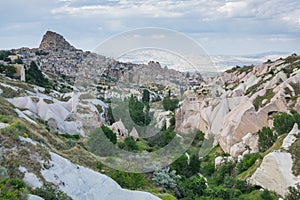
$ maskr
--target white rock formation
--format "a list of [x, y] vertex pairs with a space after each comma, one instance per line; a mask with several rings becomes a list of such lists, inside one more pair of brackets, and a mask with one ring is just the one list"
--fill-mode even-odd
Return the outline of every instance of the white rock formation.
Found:
[[273, 152], [264, 157], [261, 165], [255, 172], [249, 180], [252, 184], [261, 186], [262, 187], [275, 192], [283, 196], [286, 195], [289, 186], [293, 186], [297, 183], [300, 183], [300, 176], [296, 177], [293, 175], [292, 170], [293, 161], [290, 153], [282, 152]]
[[129, 136], [132, 136], [136, 141], [139, 137], [139, 135], [135, 127], [134, 126], [129, 134]]
[[[8, 101], [18, 108], [29, 109], [25, 111], [16, 110], [20, 117], [21, 117], [32, 123], [36, 123], [25, 114], [28, 114], [32, 117], [36, 116], [49, 123], [49, 127], [54, 131], [57, 131], [58, 133], [74, 135], [79, 133], [85, 135], [83, 127], [87, 126], [92, 127], [96, 127], [99, 125], [99, 121], [104, 119], [97, 109], [94, 105], [101, 105], [104, 111], [107, 107], [101, 100], [86, 99], [86, 104], [82, 105], [80, 103], [75, 106], [72, 98], [68, 102], [62, 102], [44, 95], [40, 97], [38, 96], [15, 97], [17, 98], [8, 99]], [[79, 110], [73, 111], [74, 107]], [[76, 99], [76, 94], [72, 97]], [[84, 110], [81, 114], [80, 109]]]
[[29, 193], [27, 197], [28, 199], [29, 200], [44, 200], [44, 199], [38, 196], [30, 194]]
[[[287, 194], [289, 186], [294, 186], [298, 183], [300, 183], [300, 176], [295, 176], [292, 172], [293, 161], [291, 154], [285, 151], [281, 152], [282, 151], [274, 151], [265, 156], [259, 168], [255, 172], [249, 180], [252, 184], [261, 186], [262, 187], [275, 192], [283, 196]], [[291, 144], [295, 141], [293, 138], [297, 133], [298, 135], [299, 130], [296, 124], [293, 129], [284, 140], [282, 147], [287, 150]]]
[[293, 128], [283, 141], [282, 145], [282, 149], [283, 148], [286, 150], [288, 150], [291, 145], [296, 141], [297, 137], [297, 136], [300, 132], [299, 128], [298, 130], [298, 125], [299, 124], [295, 123]]
[[51, 159], [50, 164], [52, 164], [52, 167], [48, 169], [43, 169], [41, 172], [46, 181], [50, 182], [58, 186], [60, 190], [64, 192], [69, 196], [75, 200], [88, 200], [92, 199], [113, 200], [159, 200], [159, 198], [151, 194], [146, 192], [136, 191], [132, 191], [123, 189], [113, 180], [107, 176], [96, 172], [90, 169], [80, 166], [76, 165], [72, 163], [66, 159], [54, 153], [51, 153]]
[[20, 172], [24, 173], [23, 181], [27, 184], [26, 185], [34, 189], [37, 188], [38, 188], [42, 187], [43, 183], [42, 182], [34, 173], [28, 172], [28, 170], [24, 167], [20, 166], [19, 169]]

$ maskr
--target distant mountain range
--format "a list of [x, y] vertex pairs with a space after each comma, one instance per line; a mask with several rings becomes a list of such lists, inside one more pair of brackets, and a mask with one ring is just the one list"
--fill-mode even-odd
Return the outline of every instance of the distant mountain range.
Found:
[[[271, 52], [267, 52], [258, 54], [242, 55], [213, 55], [209, 56], [210, 61], [204, 63], [211, 63], [208, 65], [213, 65], [215, 66], [195, 67], [202, 71], [210, 72], [213, 71], [223, 71], [230, 68], [237, 66], [252, 65], [257, 65], [267, 61], [268, 60], [276, 60], [282, 57], [286, 57], [292, 54], [291, 52], [277, 52], [273, 51]], [[179, 71], [189, 71], [192, 69], [186, 65], [190, 65], [188, 62], [174, 54], [171, 54], [168, 52], [153, 50], [147, 50], [141, 51], [139, 50], [122, 56], [117, 59], [123, 62], [129, 62], [142, 64], [143, 63], [147, 63], [151, 60], [159, 62], [163, 66], [167, 66], [168, 68], [175, 69]]]

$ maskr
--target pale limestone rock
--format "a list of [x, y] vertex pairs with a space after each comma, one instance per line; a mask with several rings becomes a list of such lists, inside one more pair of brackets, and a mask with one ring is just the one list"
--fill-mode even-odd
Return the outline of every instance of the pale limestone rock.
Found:
[[261, 186], [262, 187], [275, 192], [283, 196], [286, 195], [289, 186], [294, 186], [295, 184], [300, 182], [300, 176], [296, 177], [293, 175], [292, 170], [293, 161], [290, 153], [282, 152], [273, 152], [265, 156], [260, 167], [258, 168], [249, 180], [252, 184]]
[[220, 166], [221, 164], [225, 162], [224, 158], [221, 156], [219, 156], [215, 158], [215, 168]]
[[230, 155], [234, 157], [238, 157], [238, 155], [240, 155], [245, 151], [247, 150], [245, 146], [246, 145], [241, 142], [234, 144], [230, 149]]
[[299, 128], [298, 130], [298, 125], [299, 124], [295, 123], [293, 128], [285, 138], [283, 141], [282, 145], [282, 149], [283, 148], [286, 150], [288, 150], [291, 145], [296, 141], [297, 137], [297, 136], [300, 132]]
[[253, 153], [258, 152], [258, 136], [256, 135], [251, 134], [253, 133], [249, 133], [242, 138], [242, 142], [248, 147], [250, 148], [250, 152], [248, 153]]
[[38, 196], [30, 194], [29, 193], [27, 197], [28, 199], [29, 200], [44, 200], [44, 199]]
[[19, 170], [20, 172], [24, 173], [23, 181], [27, 184], [26, 185], [34, 189], [37, 188], [38, 188], [42, 187], [43, 183], [42, 182], [34, 173], [30, 172], [28, 172], [28, 171], [25, 167], [21, 166], [20, 165]]
[[[249, 180], [252, 184], [261, 186], [262, 187], [275, 192], [283, 196], [287, 194], [289, 186], [294, 186], [300, 183], [300, 176], [295, 176], [292, 172], [292, 168], [293, 164], [292, 155], [286, 151], [282, 152], [279, 150], [270, 153], [265, 156], [260, 166], [251, 177]], [[296, 140], [293, 137], [300, 132], [296, 123], [293, 128], [288, 135], [284, 140], [282, 146], [283, 149], [288, 149], [291, 144]]]
[[151, 194], [146, 192], [136, 191], [132, 191], [123, 189], [113, 180], [107, 176], [94, 171], [84, 167], [76, 165], [58, 155], [54, 153], [50, 153], [51, 155], [51, 159], [50, 163], [54, 166], [48, 169], [43, 169], [41, 172], [46, 181], [50, 182], [58, 186], [60, 190], [64, 192], [74, 200], [82, 200], [99, 199], [100, 196], [102, 200], [159, 200], [159, 198]]

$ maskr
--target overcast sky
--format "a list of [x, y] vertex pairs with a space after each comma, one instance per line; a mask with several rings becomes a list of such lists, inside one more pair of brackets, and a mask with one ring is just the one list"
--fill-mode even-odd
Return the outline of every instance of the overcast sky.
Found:
[[137, 28], [150, 27], [161, 27], [175, 30], [185, 34], [196, 41], [210, 54], [232, 55], [255, 54], [270, 51], [293, 52], [300, 53], [300, 5], [299, 0], [238, 0], [234, 1], [216, 0], [134, 0], [58, 0], [7, 0], [1, 1], [0, 14], [1, 18], [0, 31], [0, 49], [17, 48], [23, 46], [38, 47], [43, 35], [48, 29], [62, 34], [73, 46], [86, 50], [93, 50], [102, 42], [115, 34]]

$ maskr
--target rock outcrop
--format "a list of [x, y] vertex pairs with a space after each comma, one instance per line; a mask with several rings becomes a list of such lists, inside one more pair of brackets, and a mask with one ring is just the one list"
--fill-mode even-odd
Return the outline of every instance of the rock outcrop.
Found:
[[47, 31], [45, 35], [44, 35], [39, 47], [39, 49], [49, 51], [56, 51], [67, 50], [72, 51], [76, 50], [75, 47], [74, 47], [67, 42], [64, 38], [64, 37], [56, 33], [51, 31]]
[[[232, 69], [225, 72], [214, 78], [207, 78], [207, 87], [210, 92], [207, 94], [197, 93], [197, 88], [193, 94], [186, 93], [186, 97], [181, 107], [176, 114], [176, 131], [180, 133], [184, 133], [189, 129], [196, 128], [204, 132], [206, 136], [210, 135], [214, 135], [215, 139], [215, 144], [219, 144], [224, 151], [234, 157], [252, 152], [257, 152], [258, 148], [257, 138], [254, 137], [257, 132], [265, 126], [272, 127], [274, 114], [288, 111], [293, 109], [300, 113], [299, 87], [300, 77], [300, 68], [298, 65], [300, 57], [292, 56], [286, 59], [281, 59], [271, 63], [267, 63], [257, 66], [250, 66]], [[248, 138], [250, 141], [244, 141], [244, 137], [248, 134], [252, 134], [252, 139]], [[252, 147], [249, 149], [249, 143]]]
[[296, 124], [293, 129], [284, 140], [281, 148], [286, 149], [281, 151], [280, 150], [272, 152], [265, 156], [259, 168], [255, 172], [249, 180], [253, 185], [258, 185], [271, 191], [275, 191], [279, 194], [283, 196], [287, 194], [289, 186], [294, 186], [300, 183], [300, 176], [295, 176], [292, 172], [293, 161], [291, 153], [284, 151], [290, 147], [295, 140], [294, 136], [300, 132]]
[[132, 191], [123, 189], [113, 180], [107, 176], [96, 172], [87, 168], [81, 166], [77, 166], [72, 163], [66, 159], [54, 153], [51, 153], [51, 160], [50, 162], [52, 166], [51, 168], [42, 170], [42, 174], [46, 181], [50, 182], [58, 186], [60, 190], [64, 192], [74, 200], [88, 200], [92, 199], [115, 200], [159, 200], [159, 198], [151, 194], [146, 192], [136, 191]]

